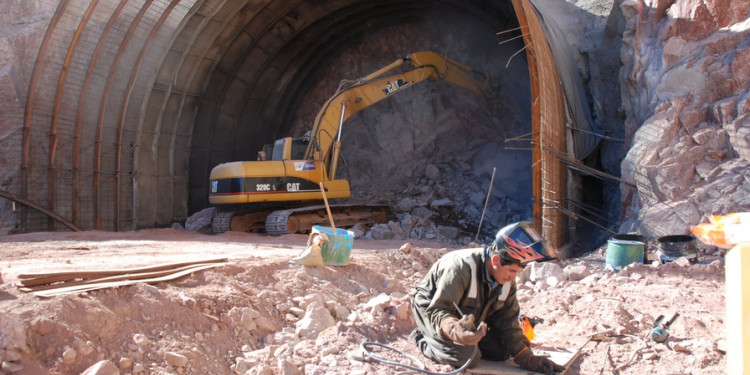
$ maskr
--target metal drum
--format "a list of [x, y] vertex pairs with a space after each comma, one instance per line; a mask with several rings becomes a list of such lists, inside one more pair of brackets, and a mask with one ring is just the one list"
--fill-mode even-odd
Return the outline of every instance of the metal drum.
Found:
[[671, 235], [658, 238], [659, 248], [658, 252], [659, 261], [662, 263], [666, 263], [671, 262], [681, 257], [687, 258], [690, 262], [694, 264], [698, 262], [698, 254], [696, 242], [696, 238], [689, 235]]
[[644, 236], [636, 234], [617, 234], [613, 236], [612, 235], [612, 239], [629, 241], [642, 242], [643, 244], [643, 256], [642, 260], [643, 264], [649, 264], [648, 255], [648, 240]]

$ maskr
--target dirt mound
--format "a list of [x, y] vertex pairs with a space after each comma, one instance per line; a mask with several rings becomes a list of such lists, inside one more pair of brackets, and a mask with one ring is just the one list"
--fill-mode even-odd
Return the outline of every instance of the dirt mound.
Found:
[[[4, 374], [78, 374], [102, 360], [126, 374], [393, 374], [400, 369], [377, 361], [358, 362], [362, 342], [382, 343], [419, 359], [430, 371], [449, 371], [420, 356], [407, 337], [414, 326], [409, 306], [412, 289], [434, 261], [450, 249], [438, 243], [356, 240], [349, 265], [312, 268], [287, 264], [288, 260], [303, 250], [307, 236], [293, 235], [278, 237], [235, 233], [211, 236], [167, 229], [125, 233], [45, 233], [1, 237], [1, 271], [6, 284], [0, 285], [0, 350]], [[523, 313], [545, 319], [537, 328], [535, 343], [578, 349], [594, 332], [607, 332], [596, 341], [587, 344], [572, 373], [684, 373], [723, 374], [726, 366], [722, 340], [724, 333], [724, 285], [721, 261], [708, 264], [633, 265], [619, 272], [606, 271], [602, 252], [595, 252], [586, 257], [532, 268], [519, 278], [519, 296]], [[228, 257], [227, 264], [172, 281], [150, 285], [144, 284], [41, 299], [17, 289], [18, 274], [54, 270], [117, 268], [206, 258]], [[670, 315], [680, 313], [665, 343], [652, 343], [647, 336], [658, 314]], [[406, 358], [375, 347], [377, 354], [415, 365]]]

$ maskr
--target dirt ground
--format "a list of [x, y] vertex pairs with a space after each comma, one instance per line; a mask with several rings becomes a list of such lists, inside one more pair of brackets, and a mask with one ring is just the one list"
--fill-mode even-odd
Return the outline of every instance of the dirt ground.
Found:
[[[305, 248], [307, 235], [268, 236], [249, 233], [200, 234], [167, 228], [124, 233], [88, 232], [31, 233], [0, 237], [0, 272], [4, 281], [0, 288], [0, 374], [78, 374], [100, 361], [109, 361], [124, 374], [396, 374], [406, 369], [377, 361], [361, 362], [351, 356], [362, 355], [362, 342], [385, 344], [400, 352], [370, 347], [377, 356], [419, 367], [398, 352], [417, 357], [430, 372], [446, 372], [452, 369], [434, 364], [419, 354], [407, 336], [415, 326], [408, 306], [412, 289], [439, 255], [454, 249], [442, 243], [390, 241], [355, 240], [349, 266], [306, 267], [287, 263]], [[596, 332], [604, 332], [585, 345], [568, 374], [725, 374], [725, 298], [722, 256], [702, 256], [702, 264], [690, 265], [678, 261], [664, 265], [632, 265], [619, 272], [604, 269], [604, 246], [582, 258], [557, 262], [567, 277], [531, 281], [534, 276], [524, 275], [518, 290], [523, 314], [545, 319], [536, 329], [535, 343], [577, 350]], [[18, 290], [18, 274], [73, 270], [94, 270], [132, 267], [227, 257], [227, 263], [171, 281], [150, 285], [144, 284], [43, 298]], [[666, 343], [654, 343], [647, 337], [655, 319], [662, 314], [668, 318], [679, 312]], [[323, 326], [305, 325], [311, 321], [326, 322]]]

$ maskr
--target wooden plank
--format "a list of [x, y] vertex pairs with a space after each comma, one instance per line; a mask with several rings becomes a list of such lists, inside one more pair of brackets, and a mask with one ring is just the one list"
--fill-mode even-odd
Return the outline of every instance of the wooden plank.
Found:
[[[466, 370], [467, 374], [500, 375], [544, 375], [537, 372], [522, 369], [515, 364], [512, 359], [500, 362], [484, 360], [480, 361], [478, 366]], [[574, 350], [563, 348], [557, 348], [542, 346], [532, 348], [535, 355], [542, 355], [549, 356], [550, 360], [564, 367], [572, 358], [575, 354]]]
[[[135, 273], [128, 273], [98, 278], [86, 279], [61, 283], [48, 284], [29, 287], [23, 287], [18, 289], [25, 292], [31, 292], [44, 290], [57, 289], [63, 287], [67, 287], [79, 285], [89, 285], [106, 282], [128, 280], [133, 280], [146, 279], [163, 276], [189, 269], [197, 266], [197, 264], [160, 271]], [[203, 263], [199, 265], [207, 265]]]
[[100, 283], [88, 285], [81, 285], [36, 292], [34, 294], [39, 297], [49, 297], [72, 293], [81, 293], [101, 289], [133, 285], [140, 283], [146, 283], [151, 284], [166, 281], [170, 281], [198, 271], [220, 266], [223, 264], [210, 264], [208, 265], [197, 266], [178, 272], [172, 273], [166, 276], [147, 279], [117, 281]]
[[228, 258], [214, 258], [204, 260], [164, 264], [155, 266], [151, 266], [123, 269], [116, 269], [93, 271], [72, 271], [45, 273], [38, 273], [20, 274], [17, 276], [20, 284], [27, 287], [71, 280], [112, 276], [128, 273], [132, 274], [135, 273], [152, 272], [199, 264], [210, 263], [219, 263], [226, 262]]

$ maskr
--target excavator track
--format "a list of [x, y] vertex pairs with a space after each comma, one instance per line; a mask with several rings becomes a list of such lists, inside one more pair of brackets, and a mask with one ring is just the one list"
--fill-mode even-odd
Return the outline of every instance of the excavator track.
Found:
[[231, 218], [236, 213], [232, 212], [219, 212], [213, 217], [212, 221], [211, 232], [214, 233], [223, 233], [229, 231], [231, 228]]
[[223, 233], [228, 231], [243, 232], [258, 232], [263, 231], [266, 218], [273, 211], [269, 209], [260, 209], [248, 212], [236, 211], [227, 211], [218, 213], [213, 217], [211, 232], [215, 234]]
[[[260, 232], [264, 231], [268, 234], [277, 235], [299, 233], [309, 233], [314, 225], [329, 226], [330, 222], [324, 205], [317, 205], [294, 208], [274, 210], [259, 210], [248, 212], [229, 211], [217, 213], [213, 219], [211, 232], [216, 234], [230, 231], [249, 232]], [[359, 224], [369, 225], [386, 222], [391, 212], [389, 206], [379, 205], [352, 205], [343, 204], [329, 206], [336, 227], [349, 227]]]
[[[314, 225], [329, 226], [330, 222], [324, 205], [280, 210], [275, 211], [268, 215], [265, 224], [265, 230], [267, 234], [276, 235], [299, 233], [309, 233]], [[389, 207], [381, 205], [329, 205], [334, 223], [338, 227], [349, 227], [359, 224], [373, 224], [386, 222], [390, 211]]]

